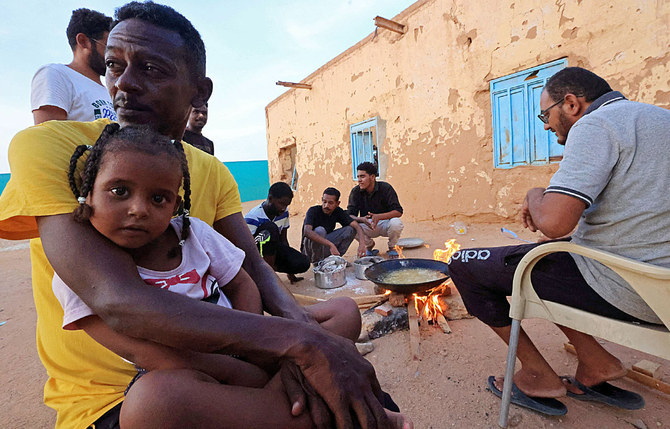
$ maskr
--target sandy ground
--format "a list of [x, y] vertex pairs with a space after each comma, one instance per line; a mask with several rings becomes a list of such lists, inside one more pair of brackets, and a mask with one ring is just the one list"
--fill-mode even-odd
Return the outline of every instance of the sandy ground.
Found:
[[[474, 318], [449, 322], [454, 333], [444, 334], [435, 327], [421, 327], [421, 361], [411, 361], [408, 331], [397, 332], [373, 341], [376, 350], [365, 356], [374, 364], [382, 387], [392, 395], [403, 411], [413, 419], [417, 429], [464, 428], [496, 428], [500, 401], [485, 389], [487, 375], [498, 375], [504, 372], [506, 346], [486, 327]], [[35, 326], [36, 316], [31, 292], [29, 254], [26, 242], [0, 241], [0, 322], [6, 322], [0, 329], [0, 428], [46, 428], [54, 426], [55, 413], [42, 403], [42, 387], [47, 375], [38, 359], [35, 346]], [[512, 406], [511, 413], [512, 422], [519, 428], [644, 428], [670, 427], [670, 396], [623, 378], [619, 386], [639, 392], [646, 400], [646, 408], [636, 411], [624, 411], [563, 398], [570, 412], [561, 418], [549, 418]], [[449, 221], [406, 224], [403, 236], [423, 238], [429, 246], [405, 251], [406, 257], [431, 257], [433, 249], [441, 247], [446, 240], [454, 237], [465, 247], [513, 244], [520, 243], [499, 234], [501, 226], [517, 231], [522, 239], [534, 239], [533, 235], [512, 222], [506, 225], [468, 224], [467, 235], [456, 235]], [[559, 374], [573, 374], [576, 367], [576, 358], [563, 350], [564, 337], [557, 328], [543, 320], [532, 320], [523, 323], [539, 348]], [[279, 276], [292, 292], [326, 298], [343, 295], [358, 296], [372, 293], [372, 284], [366, 281], [356, 281], [350, 272], [347, 285], [331, 291], [315, 288], [312, 274], [307, 272], [303, 281], [291, 286], [284, 275]], [[662, 364], [664, 381], [670, 382], [670, 362], [612, 344], [605, 345], [629, 366], [643, 358]], [[295, 216], [289, 235], [290, 242], [297, 247], [300, 239], [301, 216]], [[355, 246], [345, 256], [349, 261], [354, 259]], [[386, 241], [382, 237], [377, 245], [384, 250]], [[244, 204], [245, 211], [254, 206], [252, 202]]]

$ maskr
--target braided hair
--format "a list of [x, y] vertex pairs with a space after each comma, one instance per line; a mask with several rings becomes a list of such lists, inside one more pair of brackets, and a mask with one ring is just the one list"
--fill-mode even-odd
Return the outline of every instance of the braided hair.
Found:
[[[70, 160], [68, 174], [69, 186], [80, 204], [73, 212], [73, 217], [77, 222], [84, 223], [88, 222], [93, 214], [93, 208], [85, 202], [93, 187], [105, 153], [127, 150], [134, 150], [153, 155], [163, 153], [173, 157], [180, 162], [183, 184], [183, 200], [177, 214], [182, 217], [182, 228], [179, 246], [170, 250], [169, 257], [177, 256], [181, 247], [190, 234], [190, 223], [189, 214], [191, 206], [191, 199], [190, 176], [186, 156], [181, 141], [173, 140], [156, 132], [145, 126], [129, 126], [121, 128], [117, 122], [106, 125], [94, 146], [84, 145], [77, 146]], [[88, 151], [90, 152], [79, 178], [75, 175], [79, 159]]]

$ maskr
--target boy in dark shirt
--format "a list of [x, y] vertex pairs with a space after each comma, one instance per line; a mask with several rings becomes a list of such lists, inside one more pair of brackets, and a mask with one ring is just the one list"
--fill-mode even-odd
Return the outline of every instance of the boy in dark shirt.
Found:
[[308, 258], [298, 251], [290, 246], [287, 236], [287, 231], [289, 227], [289, 213], [287, 209], [293, 198], [293, 192], [289, 185], [283, 182], [277, 182], [270, 187], [267, 199], [262, 203], [250, 210], [245, 216], [245, 220], [249, 229], [255, 240], [261, 254], [267, 263], [276, 271], [286, 273], [290, 282], [294, 283], [303, 279], [302, 278], [295, 275], [309, 270], [309, 263]]
[[[322, 197], [322, 204], [311, 207], [307, 212], [303, 226], [302, 252], [314, 263], [319, 261], [330, 255], [340, 256], [344, 255], [354, 238], [358, 237], [359, 244], [358, 257], [364, 256], [366, 251], [364, 235], [360, 225], [349, 216], [339, 205], [340, 192], [332, 186], [324, 190]], [[341, 224], [341, 228], [335, 229], [337, 222]]]
[[391, 258], [398, 258], [398, 253], [395, 248], [404, 226], [400, 218], [403, 213], [403, 209], [399, 202], [396, 192], [388, 182], [377, 181], [378, 169], [372, 162], [363, 162], [357, 166], [357, 173], [358, 185], [353, 188], [350, 193], [347, 210], [352, 219], [358, 222], [363, 231], [368, 256], [379, 254], [378, 250], [374, 249], [375, 243], [373, 239], [380, 236], [388, 237], [388, 251], [387, 255]]

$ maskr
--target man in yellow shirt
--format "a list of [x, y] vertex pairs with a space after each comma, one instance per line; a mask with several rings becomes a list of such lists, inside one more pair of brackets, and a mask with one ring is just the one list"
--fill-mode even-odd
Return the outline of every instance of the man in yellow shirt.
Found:
[[[299, 306], [285, 290], [271, 268], [260, 257], [242, 216], [238, 188], [225, 166], [212, 157], [185, 144], [185, 150], [192, 176], [192, 215], [205, 221], [247, 253], [244, 266], [257, 284], [266, 311], [278, 317], [267, 317], [228, 310], [144, 285], [130, 256], [103, 238], [92, 227], [74, 222], [70, 214], [77, 204], [69, 189], [66, 172], [73, 149], [80, 144], [93, 144], [108, 121], [102, 119], [91, 123], [50, 122], [19, 132], [8, 150], [12, 176], [0, 199], [0, 237], [10, 239], [30, 239], [34, 298], [38, 314], [37, 341], [39, 355], [50, 377], [45, 388], [45, 403], [58, 411], [57, 428], [114, 427], [117, 423], [124, 390], [135, 373], [133, 367], [80, 331], [61, 330], [62, 310], [50, 288], [54, 270], [116, 332], [170, 346], [204, 352], [226, 352], [252, 360], [260, 357], [280, 363], [284, 369], [288, 411], [295, 416], [308, 411], [315, 423], [330, 421], [331, 413], [339, 427], [350, 427], [352, 415], [365, 427], [388, 427], [388, 421], [378, 400], [382, 395], [372, 366], [360, 356], [351, 341], [327, 332], [318, 325], [353, 337], [357, 324], [348, 327], [334, 326], [334, 307], [307, 310]], [[118, 9], [106, 49], [107, 83], [121, 125], [148, 124], [165, 135], [178, 139], [182, 137], [191, 107], [203, 106], [212, 92], [212, 81], [205, 77], [205, 51], [201, 38], [188, 20], [170, 8], [152, 3], [131, 3]], [[268, 411], [262, 408], [268, 399], [217, 384], [219, 398], [210, 396], [212, 384], [187, 374], [149, 377], [143, 385], [151, 391], [145, 404], [146, 417], [171, 420], [173, 425], [197, 427], [193, 420], [196, 405], [206, 403], [214, 416], [210, 423], [226, 419], [217, 401], [232, 395], [259, 403], [259, 418], [267, 418]], [[146, 421], [144, 427], [155, 427], [155, 421]]]

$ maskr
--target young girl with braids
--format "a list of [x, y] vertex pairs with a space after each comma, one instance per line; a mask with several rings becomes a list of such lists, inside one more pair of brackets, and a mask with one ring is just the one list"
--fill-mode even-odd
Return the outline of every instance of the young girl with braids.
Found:
[[[77, 221], [91, 224], [97, 231], [129, 253], [138, 267], [139, 274], [148, 285], [238, 310], [261, 313], [261, 300], [257, 287], [241, 266], [245, 256], [243, 251], [237, 248], [203, 221], [189, 217], [190, 199], [190, 183], [187, 163], [181, 142], [173, 141], [146, 128], [128, 127], [121, 129], [114, 123], [106, 127], [94, 146], [78, 146], [71, 159], [69, 173], [70, 187], [80, 204], [73, 214]], [[109, 327], [55, 275], [53, 281], [53, 289], [64, 310], [63, 328], [84, 330], [99, 343], [136, 365], [139, 372], [131, 384], [148, 370], [194, 368], [224, 384], [263, 387], [268, 379], [266, 373], [258, 367], [229, 356], [184, 351], [118, 334]], [[78, 159], [88, 152], [80, 180], [77, 173]], [[183, 183], [183, 203], [178, 193]], [[179, 210], [181, 216], [173, 218]]]
[[[260, 294], [255, 284], [241, 267], [245, 254], [205, 223], [195, 218], [189, 218], [190, 198], [190, 183], [187, 163], [181, 142], [173, 141], [146, 128], [134, 127], [119, 128], [118, 124], [109, 124], [104, 130], [94, 146], [78, 146], [72, 156], [69, 171], [70, 187], [80, 204], [73, 214], [76, 221], [89, 223], [100, 233], [130, 254], [137, 266], [139, 274], [148, 285], [234, 309], [257, 313], [262, 313]], [[52, 287], [64, 310], [63, 329], [82, 329], [100, 344], [133, 363], [139, 371], [126, 390], [128, 396], [121, 409], [121, 423], [124, 418], [124, 407], [143, 407], [141, 394], [133, 394], [132, 386], [136, 380], [147, 372], [158, 370], [189, 369], [199, 371], [204, 380], [228, 385], [264, 389], [277, 401], [278, 410], [286, 397], [279, 373], [270, 378], [264, 369], [230, 356], [177, 349], [116, 333], [67, 287], [55, 273]], [[400, 413], [385, 410], [395, 429], [411, 429], [411, 422]], [[256, 410], [234, 408], [238, 420], [226, 422], [233, 427], [244, 427], [245, 415]], [[295, 427], [312, 427], [310, 417], [305, 413], [295, 418]], [[78, 160], [88, 152], [80, 180], [77, 174]], [[263, 367], [276, 372], [275, 362], [262, 362]], [[183, 184], [183, 204], [178, 193]], [[238, 390], [238, 395], [246, 395], [245, 390]], [[172, 218], [179, 211], [180, 217]]]

